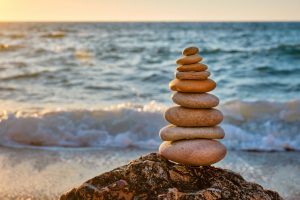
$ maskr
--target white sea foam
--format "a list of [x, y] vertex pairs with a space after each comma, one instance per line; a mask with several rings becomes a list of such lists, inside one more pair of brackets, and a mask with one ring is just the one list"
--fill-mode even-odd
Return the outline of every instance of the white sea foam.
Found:
[[[55, 111], [43, 113], [28, 114], [12, 113], [3, 113], [1, 117], [0, 128], [0, 144], [6, 146], [13, 146], [68, 147], [117, 147], [122, 148], [129, 147], [152, 148], [157, 148], [161, 141], [160, 140], [158, 134], [160, 128], [167, 124], [163, 117], [163, 113], [167, 106], [152, 102], [145, 105], [123, 104], [95, 110], [77, 110]], [[252, 102], [233, 101], [222, 105], [218, 108], [224, 112], [225, 119], [222, 125], [226, 133], [226, 137], [222, 141], [229, 149], [258, 150], [300, 150], [300, 101], [294, 101], [282, 103], [262, 101]]]

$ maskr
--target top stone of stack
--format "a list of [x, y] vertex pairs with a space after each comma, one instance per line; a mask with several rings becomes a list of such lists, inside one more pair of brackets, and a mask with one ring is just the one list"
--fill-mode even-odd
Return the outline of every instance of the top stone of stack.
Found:
[[187, 47], [189, 48], [185, 48], [182, 53], [182, 55], [187, 56], [194, 55], [198, 53], [199, 51], [200, 50], [196, 47]]
[[189, 48], [185, 48], [182, 52], [182, 55], [185, 57], [179, 58], [176, 62], [177, 64], [182, 65], [188, 65], [197, 63], [201, 61], [202, 59], [202, 57], [198, 55], [199, 49], [196, 47], [187, 47]]

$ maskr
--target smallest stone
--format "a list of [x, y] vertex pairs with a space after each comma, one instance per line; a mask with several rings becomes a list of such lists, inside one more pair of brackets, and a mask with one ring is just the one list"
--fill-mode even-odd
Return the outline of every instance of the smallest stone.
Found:
[[188, 56], [197, 54], [199, 51], [200, 50], [196, 47], [188, 47], [184, 49], [182, 53], [183, 55]]

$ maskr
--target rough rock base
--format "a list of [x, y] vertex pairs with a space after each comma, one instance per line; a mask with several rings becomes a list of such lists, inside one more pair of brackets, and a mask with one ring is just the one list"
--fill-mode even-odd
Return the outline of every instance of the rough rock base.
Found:
[[245, 181], [240, 175], [230, 171], [210, 166], [202, 167], [191, 167], [173, 163], [155, 153], [152, 153], [132, 161], [126, 165], [100, 175], [93, 178], [84, 183], [80, 187], [75, 188], [61, 196], [61, 200], [128, 200], [132, 199], [139, 200], [214, 200], [269, 200], [283, 200], [276, 191], [264, 190], [262, 186]]

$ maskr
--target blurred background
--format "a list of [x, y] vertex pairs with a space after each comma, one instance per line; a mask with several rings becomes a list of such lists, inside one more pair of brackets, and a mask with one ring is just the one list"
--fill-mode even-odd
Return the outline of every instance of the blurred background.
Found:
[[168, 123], [163, 118], [164, 109], [173, 104], [168, 84], [173, 79], [176, 68], [175, 60], [181, 56], [181, 50], [188, 46], [197, 46], [218, 87], [212, 92], [222, 100], [219, 107], [226, 117], [222, 125], [227, 135], [222, 141], [230, 151], [225, 160], [216, 165], [231, 169], [240, 173], [251, 181], [255, 181], [270, 189], [276, 190], [284, 197], [290, 199], [299, 199], [300, 171], [300, 33], [300, 2], [295, 0], [279, 1], [263, 0], [193, 1], [174, 1], [100, 0], [68, 0], [64, 1], [28, 0], [1, 0], [0, 5], [0, 179], [4, 180], [0, 185], [0, 198], [13, 199], [55, 199], [62, 192], [75, 186], [86, 179], [125, 163], [129, 160], [148, 152], [156, 151], [161, 141], [158, 135], [159, 129]]

